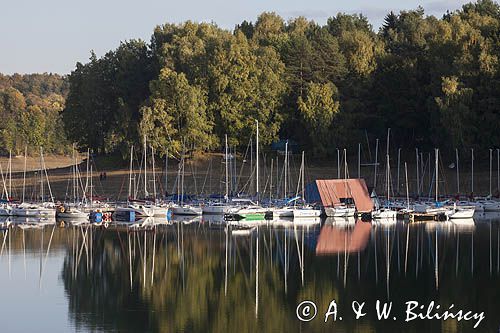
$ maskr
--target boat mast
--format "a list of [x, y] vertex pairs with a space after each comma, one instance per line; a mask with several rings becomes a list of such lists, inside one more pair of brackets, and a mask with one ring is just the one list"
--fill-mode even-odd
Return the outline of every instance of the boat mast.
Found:
[[12, 152], [13, 151], [9, 150], [9, 191], [8, 198], [7, 197], [8, 201], [12, 195]]
[[51, 202], [55, 202], [54, 201], [53, 193], [52, 193], [49, 179], [47, 171], [45, 164], [43, 155], [43, 151], [42, 146], [40, 150], [41, 154], [41, 158], [43, 170], [45, 175], [49, 192]]
[[42, 203], [44, 200], [44, 192], [43, 179], [42, 164], [43, 166], [42, 157], [42, 147], [40, 147], [40, 174], [41, 198]]
[[420, 195], [420, 187], [419, 170], [419, 155], [418, 148], [415, 148], [416, 152], [416, 177], [417, 193], [416, 191], [417, 197]]
[[225, 134], [225, 201], [228, 202], [229, 198], [229, 186], [228, 181], [229, 183], [228, 167], [229, 169], [228, 160], [228, 149], [227, 134]]
[[344, 180], [347, 180], [347, 155], [345, 147], [343, 151], [344, 153]]
[[489, 149], [489, 195], [491, 198], [492, 194], [492, 149]]
[[400, 192], [400, 162], [401, 148], [398, 148], [397, 166], [397, 187], [396, 192], [398, 196]]
[[151, 156], [152, 162], [152, 166], [153, 184], [153, 191], [154, 201], [156, 204], [156, 195], [157, 195], [156, 191], [156, 187], [155, 170], [155, 160], [154, 149], [151, 145], [151, 150], [152, 158]]
[[288, 161], [288, 139], [285, 144], [285, 150], [284, 169], [284, 198], [287, 198], [287, 191], [288, 187], [287, 185]]
[[76, 184], [77, 186], [76, 179], [76, 162], [74, 145], [73, 143], [72, 148], [72, 157], [73, 161], [72, 170], [72, 174], [73, 192], [73, 203], [76, 204]]
[[302, 151], [302, 167], [301, 169], [302, 173], [301, 177], [302, 185], [302, 199], [304, 202], [305, 204], [305, 178], [305, 160], [304, 151]]
[[376, 190], [377, 182], [377, 173], [378, 157], [378, 153], [379, 139], [376, 139], [375, 159], [374, 168], [374, 181], [373, 186], [374, 190]]
[[84, 189], [85, 194], [86, 194], [88, 190], [89, 180], [89, 170], [90, 156], [89, 147], [87, 150], [87, 157], [86, 170], [86, 174], [85, 191]]
[[129, 184], [127, 201], [129, 201], [132, 196], [132, 186], [133, 168], [133, 146], [131, 146], [130, 156], [129, 179]]
[[387, 201], [389, 204], [390, 196], [390, 191], [389, 174], [390, 163], [389, 160], [389, 155], [386, 156], [387, 162], [387, 167], [386, 165], [387, 170], [386, 174], [387, 192]]
[[[93, 204], [93, 166], [91, 162], [90, 164], [90, 205], [92, 208]], [[89, 153], [88, 159], [90, 160], [90, 155]]]
[[471, 148], [471, 190], [472, 196], [474, 193], [474, 150], [475, 149]]
[[390, 193], [390, 177], [389, 173], [390, 168], [389, 155], [390, 132], [391, 128], [388, 128], [387, 137], [386, 151], [387, 169], [386, 177], [387, 189], [387, 199], [389, 205]]
[[256, 121], [256, 188], [257, 204], [259, 201], [259, 124], [257, 119]]
[[[9, 196], [7, 188], [6, 181], [4, 177], [4, 174], [0, 163], [0, 172], [2, 180], [2, 182], [4, 193], [1, 195], [5, 194], [6, 198], [8, 199]], [[7, 169], [6, 172], [7, 174]]]
[[23, 181], [23, 185], [22, 202], [26, 201], [25, 200], [25, 191], [26, 179], [26, 175], [27, 157], [27, 146], [25, 146], [24, 161]]
[[408, 177], [407, 168], [407, 164], [405, 161], [405, 173], [406, 189], [407, 205], [407, 210], [409, 211], [410, 204], [409, 201], [409, 194]]
[[460, 186], [459, 169], [459, 156], [458, 149], [456, 149], [456, 170], [457, 188], [457, 194], [460, 195]]
[[185, 149], [183, 146], [182, 161], [182, 166], [181, 183], [181, 206], [185, 205], [184, 204], [184, 185], [185, 167], [185, 153], [184, 149]]
[[276, 153], [276, 198], [279, 198], [279, 189], [280, 185], [279, 170], [279, 159], [278, 150]]
[[270, 182], [269, 197], [270, 202], [272, 199], [273, 181], [273, 163], [274, 159], [272, 158], [271, 157], [271, 161], [270, 178]]
[[146, 197], [148, 196], [147, 187], [147, 147], [146, 136], [144, 136], [144, 145], [143, 149], [144, 153], [144, 196]]
[[169, 193], [168, 192], [168, 149], [167, 147], [165, 158], [165, 194]]
[[438, 178], [439, 174], [438, 172], [438, 168], [439, 162], [438, 164], [439, 155], [437, 147], [435, 150], [435, 184], [436, 188], [435, 193], [435, 199], [437, 203], [438, 201], [438, 183], [439, 185]]

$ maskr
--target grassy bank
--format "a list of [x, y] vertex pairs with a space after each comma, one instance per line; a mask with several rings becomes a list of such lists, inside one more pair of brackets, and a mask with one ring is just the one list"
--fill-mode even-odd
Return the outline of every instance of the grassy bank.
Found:
[[[184, 181], [185, 193], [208, 194], [225, 192], [225, 166], [222, 154], [205, 154], [186, 161]], [[124, 201], [128, 196], [129, 177], [128, 163], [113, 157], [103, 156], [94, 159], [92, 165], [93, 194]], [[53, 195], [58, 201], [70, 197], [72, 193], [72, 158], [67, 156], [45, 156], [45, 162]], [[147, 189], [152, 195], [154, 183], [159, 194], [177, 192], [176, 182], [179, 164], [177, 160], [169, 159], [168, 171], [165, 175], [165, 161], [156, 160], [154, 182], [152, 175], [152, 168], [149, 161]], [[282, 195], [284, 186], [283, 157], [279, 157], [276, 173], [276, 156], [273, 156], [271, 177], [271, 157], [261, 157], [260, 180], [260, 190], [267, 198], [270, 194], [270, 186], [272, 181], [272, 196]], [[0, 164], [4, 173], [5, 185], [2, 190], [3, 194], [11, 189], [12, 197], [22, 198], [24, 161], [24, 157], [14, 157], [12, 161], [12, 182], [7, 176], [8, 158], [0, 158]], [[342, 161], [340, 170], [337, 169], [337, 159], [333, 160], [308, 160], [306, 164], [306, 182], [316, 179], [337, 178], [338, 174], [344, 177], [345, 171]], [[242, 192], [255, 193], [255, 181], [250, 181], [252, 173], [250, 166], [251, 161], [238, 158], [230, 173], [230, 182]], [[38, 157], [27, 158], [27, 169], [25, 187], [25, 198], [34, 199], [40, 196], [40, 161]], [[453, 195], [457, 192], [456, 170], [443, 163], [440, 167], [439, 193]], [[489, 194], [489, 167], [478, 163], [474, 173], [474, 193], [479, 194]], [[419, 175], [421, 183], [421, 195], [434, 195], [434, 165], [432, 160], [423, 167]], [[297, 188], [300, 163], [300, 156], [292, 156], [289, 164], [288, 193], [294, 195]], [[470, 166], [464, 164], [460, 171], [460, 189], [462, 194], [469, 194], [471, 190], [471, 179]], [[138, 196], [144, 196], [144, 174], [138, 171], [140, 162], [134, 162], [133, 184], [138, 190]], [[386, 195], [385, 161], [377, 169], [377, 193]], [[416, 192], [416, 168], [414, 163], [408, 165], [408, 178], [410, 195]], [[374, 166], [362, 166], [360, 172], [370, 188], [374, 183]], [[80, 155], [78, 159], [82, 185], [90, 184], [90, 177], [86, 176], [87, 162]], [[397, 161], [391, 161], [391, 191], [393, 195], [397, 194]], [[405, 182], [404, 163], [401, 161], [399, 173], [399, 194], [405, 195]], [[358, 177], [357, 157], [348, 163], [347, 177]], [[496, 164], [493, 165], [492, 193], [496, 192], [498, 182]], [[48, 194], [48, 187], [44, 183], [44, 192]], [[100, 177], [105, 171], [106, 177]], [[276, 188], [277, 180], [280, 187]]]

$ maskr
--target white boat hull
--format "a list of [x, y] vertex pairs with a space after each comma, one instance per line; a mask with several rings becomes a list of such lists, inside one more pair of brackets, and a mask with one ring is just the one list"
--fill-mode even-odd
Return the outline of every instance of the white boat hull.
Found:
[[325, 207], [324, 209], [326, 217], [349, 217], [354, 216], [355, 212], [355, 208], [343, 207]]
[[302, 209], [298, 208], [300, 209], [294, 209], [293, 212], [293, 217], [296, 218], [300, 218], [319, 217], [321, 214], [321, 210], [317, 209]]
[[395, 220], [397, 216], [397, 211], [391, 210], [378, 210], [380, 211], [376, 211], [372, 212], [372, 218], [374, 219], [391, 220]]
[[175, 206], [177, 207], [172, 207], [171, 210], [174, 215], [201, 215], [203, 212], [201, 207], [187, 206]]
[[70, 210], [72, 211], [59, 212], [55, 215], [59, 218], [79, 219], [88, 219], [89, 217], [89, 213], [84, 212], [76, 210]]
[[24, 217], [51, 217], [55, 218], [56, 211], [52, 208], [45, 208], [41, 207], [39, 208], [13, 208], [12, 210], [12, 214], [13, 216]]
[[202, 209], [202, 214], [222, 215], [230, 212], [230, 206], [222, 205], [212, 205], [214, 206], [209, 205], [208, 206], [204, 206]]
[[473, 218], [475, 210], [474, 208], [461, 208], [456, 210], [447, 216], [451, 219], [469, 219]]

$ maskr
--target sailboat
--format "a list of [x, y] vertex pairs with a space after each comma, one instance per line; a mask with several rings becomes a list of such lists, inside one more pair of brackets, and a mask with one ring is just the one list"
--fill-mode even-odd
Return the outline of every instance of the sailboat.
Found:
[[177, 198], [178, 202], [177, 204], [173, 204], [170, 208], [174, 216], [177, 215], [190, 215], [194, 216], [198, 215], [202, 215], [203, 211], [202, 212], [202, 207], [188, 204], [184, 203], [184, 186], [185, 164], [185, 157], [183, 152], [179, 166], [178, 173], [178, 180], [180, 180], [180, 185], [177, 186], [178, 191]]
[[[305, 169], [304, 152], [302, 152], [302, 159], [300, 171], [300, 176], [299, 180], [302, 184], [302, 197], [298, 196], [289, 200], [284, 208], [278, 209], [273, 212], [273, 214], [279, 217], [307, 218], [310, 217], [319, 217], [321, 214], [321, 210], [306, 204], [305, 203], [305, 188], [304, 184], [305, 180]], [[297, 205], [298, 200], [303, 200], [303, 204]]]
[[390, 173], [389, 150], [389, 141], [390, 127], [388, 130], [387, 142], [386, 167], [386, 181], [387, 189], [386, 207], [381, 208], [378, 204], [378, 200], [376, 203], [376, 210], [372, 212], [372, 218], [377, 219], [388, 220], [392, 220], [396, 219], [397, 215], [397, 211], [392, 209], [389, 207], [390, 199]]
[[13, 206], [10, 202], [11, 198], [11, 185], [10, 187], [11, 181], [11, 170], [12, 166], [11, 161], [11, 154], [9, 151], [9, 162], [8, 166], [9, 178], [9, 190], [7, 190], [6, 182], [4, 176], [1, 166], [0, 167], [0, 171], [2, 179], [3, 188], [5, 196], [5, 200], [3, 200], [0, 204], [0, 216], [11, 216], [12, 214], [12, 210]]
[[55, 217], [55, 207], [54, 200], [51, 189], [50, 184], [47, 173], [43, 156], [43, 151], [40, 147], [40, 179], [41, 199], [44, 200], [44, 174], [46, 179], [49, 191], [50, 197], [50, 202], [34, 203], [23, 202], [19, 205], [12, 208], [12, 216], [29, 217]]
[[[84, 210], [84, 206], [82, 202], [79, 202], [79, 196], [80, 180], [78, 167], [74, 147], [73, 149], [73, 161], [74, 163], [72, 169], [72, 182], [73, 202], [62, 204], [56, 206], [56, 218], [81, 219], [89, 219], [89, 213]], [[82, 200], [85, 200], [85, 194], [82, 195]]]
[[[256, 196], [257, 202], [254, 203], [252, 200], [247, 200], [247, 204], [242, 206], [238, 206], [230, 208], [228, 213], [229, 217], [237, 219], [256, 220], [263, 220], [268, 217], [272, 217], [272, 211], [268, 208], [263, 207], [259, 205], [259, 143], [259, 124], [257, 119], [256, 121]], [[232, 203], [241, 203], [241, 201], [234, 199]]]
[[231, 206], [229, 202], [229, 161], [228, 146], [227, 133], [225, 136], [225, 152], [224, 156], [225, 162], [225, 191], [224, 202], [214, 202], [204, 206], [202, 209], [203, 214], [223, 215], [229, 213]]
[[[491, 181], [492, 179], [491, 175], [492, 159], [492, 151], [490, 148], [490, 191], [489, 195], [485, 198], [479, 198], [474, 201], [474, 205], [481, 205], [481, 208], [482, 206], [484, 212], [500, 212], [500, 201], [492, 199]], [[474, 190], [474, 164], [472, 164], [472, 187]], [[474, 163], [474, 151], [472, 148], [472, 163]]]
[[[328, 217], [347, 218], [354, 217], [356, 210], [356, 206], [348, 204], [344, 202], [344, 203], [335, 204], [334, 206], [326, 207], [323, 208], [326, 216]], [[346, 189], [346, 194], [348, 189], [347, 180], [347, 156], [346, 149], [344, 149], [344, 178]], [[338, 175], [340, 175], [340, 162], [338, 162]]]
[[[166, 217], [168, 212], [168, 207], [158, 206], [156, 203], [156, 187], [155, 180], [154, 151], [151, 147], [153, 182], [154, 202], [150, 203], [146, 200], [139, 200], [135, 198], [135, 192], [132, 187], [133, 171], [133, 146], [131, 147], [130, 158], [129, 183], [127, 206], [123, 207], [117, 207], [113, 215], [115, 219], [126, 220], [132, 221], [133, 220], [151, 217]], [[144, 167], [144, 196], [148, 197], [149, 193], [147, 189], [147, 148], [146, 137], [144, 137], [144, 148], [143, 152], [144, 160], [143, 159]]]

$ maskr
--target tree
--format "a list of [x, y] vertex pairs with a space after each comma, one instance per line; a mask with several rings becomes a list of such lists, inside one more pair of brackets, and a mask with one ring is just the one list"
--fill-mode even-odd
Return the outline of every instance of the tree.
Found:
[[228, 133], [231, 145], [245, 145], [253, 134], [255, 120], [259, 120], [261, 125], [261, 142], [266, 145], [276, 139], [281, 122], [281, 118], [278, 112], [281, 105], [285, 86], [283, 81], [284, 67], [277, 54], [271, 47], [261, 46], [248, 41], [242, 33], [238, 33], [215, 49], [208, 68], [210, 85], [209, 90], [209, 109], [211, 117], [215, 120], [217, 133], [221, 138]]
[[441, 130], [448, 134], [445, 142], [450, 142], [451, 147], [466, 148], [474, 145], [477, 132], [477, 120], [469, 105], [472, 103], [473, 90], [469, 88], [461, 88], [457, 77], [442, 77], [442, 90], [443, 96], [434, 98], [438, 107], [440, 112], [440, 116]]
[[309, 133], [309, 138], [312, 144], [313, 151], [318, 154], [325, 154], [331, 149], [332, 126], [332, 122], [336, 113], [338, 112], [340, 103], [336, 100], [337, 88], [331, 83], [320, 84], [318, 83], [307, 83], [307, 92], [305, 98], [299, 96], [297, 104]]
[[151, 83], [151, 96], [149, 105], [141, 107], [142, 119], [140, 125], [140, 132], [155, 150], [163, 153], [167, 151], [180, 153], [185, 148], [208, 149], [215, 146], [215, 138], [212, 132], [213, 125], [206, 115], [206, 96], [200, 87], [190, 85], [184, 73], [179, 74], [165, 67], [161, 72], [159, 78]]

